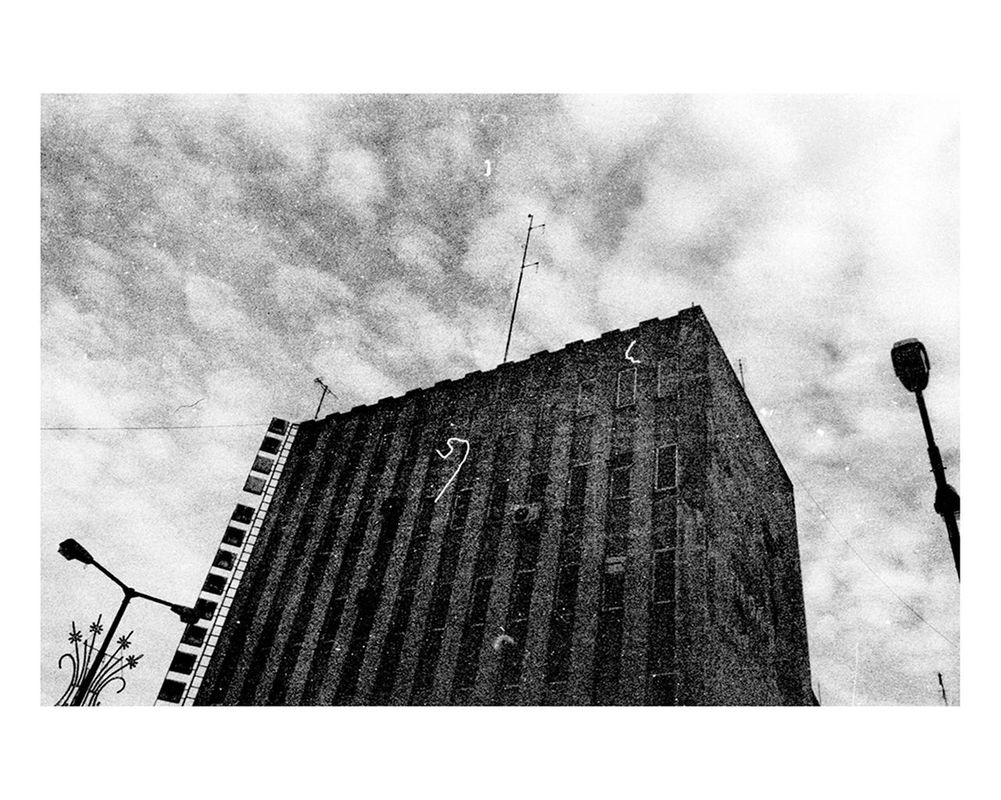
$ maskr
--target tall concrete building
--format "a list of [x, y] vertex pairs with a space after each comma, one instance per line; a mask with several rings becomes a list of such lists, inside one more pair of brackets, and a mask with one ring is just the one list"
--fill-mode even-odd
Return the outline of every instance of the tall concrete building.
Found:
[[197, 602], [204, 621], [186, 629], [162, 687], [158, 704], [411, 704], [628, 705], [813, 704], [792, 485], [700, 307], [528, 358], [315, 420], [294, 424], [273, 420]]

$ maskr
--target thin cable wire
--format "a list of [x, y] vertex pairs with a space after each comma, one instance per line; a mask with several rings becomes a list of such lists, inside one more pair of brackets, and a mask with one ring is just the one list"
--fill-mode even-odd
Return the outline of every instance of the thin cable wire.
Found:
[[845, 537], [834, 523], [806, 485], [795, 476], [792, 477], [806, 493], [823, 517], [842, 540], [866, 567], [896, 599], [920, 620], [951, 646], [958, 649], [958, 645], [934, 626], [896, 592], [875, 570], [852, 544], [847, 537]]
[[44, 426], [39, 429], [45, 431], [111, 431], [134, 430], [184, 430], [218, 428], [232, 428], [257, 427], [268, 424], [268, 422], [253, 422], [251, 423], [217, 424], [203, 425], [161, 426], [119, 426], [97, 427], [55, 426], [49, 427]]

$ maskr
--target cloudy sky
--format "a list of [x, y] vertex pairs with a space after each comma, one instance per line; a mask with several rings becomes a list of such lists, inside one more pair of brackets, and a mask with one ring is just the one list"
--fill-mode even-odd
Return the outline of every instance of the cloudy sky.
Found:
[[[742, 360], [748, 393], [795, 483], [813, 677], [824, 704], [939, 704], [938, 671], [954, 704], [960, 697], [958, 587], [943, 525], [931, 509], [933, 487], [914, 399], [895, 381], [888, 355], [894, 340], [916, 335], [931, 352], [933, 378], [926, 396], [950, 480], [959, 489], [959, 134], [956, 102], [917, 96], [355, 96], [336, 97], [43, 97], [41, 120], [41, 456], [41, 703], [54, 703], [68, 679], [56, 666], [70, 627], [113, 615], [121, 594], [104, 577], [56, 555], [57, 542], [72, 535], [133, 586], [181, 602], [194, 601], [269, 417], [312, 418], [321, 375], [336, 394], [329, 412], [499, 364], [529, 212], [547, 228], [532, 241], [539, 268], [525, 273], [512, 359], [701, 304], [732, 361]], [[142, 658], [123, 693], [104, 697], [104, 704], [151, 704], [182, 628], [166, 609], [136, 603], [125, 620]]]

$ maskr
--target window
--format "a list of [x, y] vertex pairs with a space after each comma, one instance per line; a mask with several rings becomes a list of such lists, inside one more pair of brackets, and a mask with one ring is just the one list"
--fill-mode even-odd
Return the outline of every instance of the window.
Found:
[[201, 647], [204, 641], [208, 629], [192, 625], [188, 625], [181, 640], [184, 644], [196, 647]]
[[635, 404], [636, 386], [636, 367], [630, 367], [620, 371], [617, 376], [616, 403], [617, 407], [629, 406]]
[[569, 489], [567, 505], [570, 508], [578, 508], [584, 505], [585, 499], [587, 476], [587, 466], [574, 467], [570, 470]]
[[530, 476], [529, 480], [528, 503], [544, 501], [546, 488], [548, 483], [548, 473], [540, 473]]
[[495, 446], [493, 466], [493, 470], [495, 474], [507, 472], [509, 470], [516, 443], [516, 437], [514, 433], [506, 433], [498, 437]]
[[658, 362], [657, 369], [657, 397], [676, 399], [678, 394], [679, 386], [678, 357], [675, 355], [671, 355]]
[[201, 590], [213, 594], [222, 594], [226, 584], [226, 578], [222, 576], [209, 573]]
[[385, 468], [388, 454], [392, 444], [393, 438], [393, 434], [384, 432], [380, 437], [373, 456], [372, 464], [370, 468], [373, 471], [380, 471]]
[[[637, 423], [637, 416], [634, 409], [630, 410], [619, 410], [613, 416], [611, 436], [612, 454], [616, 456], [632, 451], [635, 430]], [[628, 458], [631, 460], [631, 453]]]
[[613, 499], [624, 498], [628, 498], [630, 493], [630, 474], [631, 466], [624, 466], [611, 470], [611, 495]]
[[651, 674], [649, 682], [648, 703], [651, 705], [675, 705], [676, 701], [677, 679], [675, 673], [662, 673], [660, 674]]
[[169, 671], [177, 672], [183, 674], [190, 674], [194, 668], [195, 658], [194, 654], [182, 652], [176, 652], [170, 665]]
[[265, 481], [257, 476], [249, 475], [245, 483], [244, 491], [254, 494], [262, 494], [265, 487]]
[[673, 444], [659, 447], [657, 450], [655, 484], [655, 490], [663, 490], [675, 488], [677, 480], [677, 446]]
[[266, 453], [275, 454], [279, 452], [282, 443], [280, 439], [274, 438], [266, 435], [260, 446], [259, 450]]
[[158, 696], [159, 700], [176, 703], [180, 702], [186, 687], [185, 684], [175, 680], [167, 679], [163, 683]]
[[593, 417], [589, 417], [576, 421], [573, 427], [571, 445], [570, 460], [572, 464], [578, 464], [586, 462], [590, 460], [590, 447], [592, 435]]
[[223, 539], [223, 543], [237, 547], [240, 547], [243, 543], [246, 532], [234, 527], [228, 527], [225, 532]]
[[281, 435], [285, 433], [287, 426], [287, 421], [277, 418], [273, 418], [268, 428], [268, 432]]
[[460, 529], [465, 527], [467, 515], [472, 495], [472, 489], [467, 488], [456, 492], [452, 511], [451, 526], [452, 529]]
[[504, 517], [508, 488], [508, 481], [495, 483], [491, 492], [488, 513], [488, 520], [493, 521], [499, 521]]
[[653, 559], [653, 567], [652, 598], [654, 603], [675, 602], [675, 550], [654, 552]]
[[620, 610], [624, 608], [624, 580], [625, 576], [623, 570], [619, 570], [615, 572], [606, 572], [601, 587], [602, 594], [601, 605], [601, 611], [607, 611]]
[[273, 466], [274, 462], [272, 459], [258, 455], [255, 459], [251, 470], [265, 474], [269, 474]]
[[203, 619], [210, 620], [214, 614], [217, 607], [217, 603], [213, 601], [209, 601], [204, 599], [198, 598], [194, 607], [195, 612]]
[[573, 609], [576, 599], [579, 568], [575, 563], [560, 568], [557, 578], [555, 594], [554, 610], [560, 613], [565, 613]]
[[594, 413], [595, 380], [590, 379], [580, 382], [579, 389], [577, 407], [577, 414], [582, 416]]
[[517, 572], [513, 577], [509, 609], [509, 618], [513, 620], [528, 619], [534, 579], [534, 571]]
[[677, 544], [677, 499], [675, 495], [664, 493], [656, 493], [652, 500], [652, 524], [651, 529], [652, 539], [651, 544], [653, 550], [673, 549]]
[[613, 499], [610, 504], [606, 533], [605, 557], [625, 555], [629, 538], [631, 510], [629, 499]]
[[235, 509], [231, 519], [239, 523], [249, 524], [253, 518], [255, 510], [254, 508], [246, 505], [238, 504]]
[[398, 495], [393, 495], [386, 498], [381, 505], [381, 512], [383, 516], [393, 518], [394, 522], [398, 522], [403, 510], [405, 502], [405, 498]]
[[778, 548], [778, 542], [771, 532], [769, 524], [767, 519], [762, 519], [761, 524], [761, 533], [766, 553], [770, 561], [775, 558]]
[[226, 570], [231, 570], [234, 564], [235, 556], [232, 552], [220, 549], [216, 555], [213, 562], [213, 566], [219, 568]]

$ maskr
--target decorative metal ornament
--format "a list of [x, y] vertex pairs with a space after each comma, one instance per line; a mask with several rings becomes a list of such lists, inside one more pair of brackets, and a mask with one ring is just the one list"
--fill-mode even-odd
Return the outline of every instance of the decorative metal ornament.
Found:
[[[100, 614], [98, 619], [89, 626], [90, 635], [87, 639], [72, 621], [68, 640], [74, 646], [72, 651], [65, 653], [59, 658], [58, 667], [62, 670], [66, 659], [71, 664], [72, 671], [69, 684], [55, 706], [69, 706], [88, 671], [99, 647], [96, 641], [104, 629]], [[122, 674], [126, 669], [134, 669], [143, 655], [124, 654], [131, 646], [131, 637], [134, 631], [130, 631], [127, 635], [120, 636], [116, 641], [117, 646], [114, 651], [106, 654], [81, 705], [92, 706], [100, 705], [99, 695], [110, 684], [114, 682], [120, 684], [115, 693], [120, 693], [126, 688], [126, 682]]]

